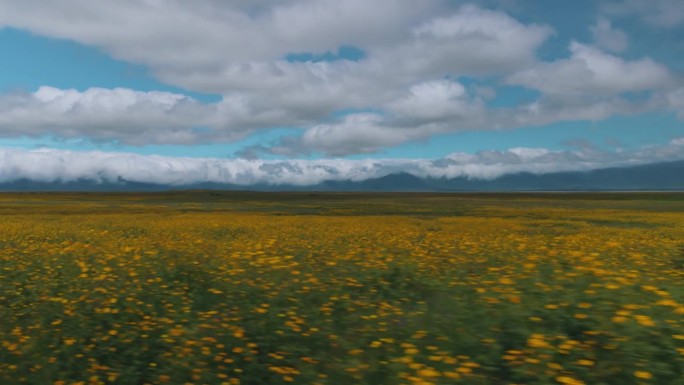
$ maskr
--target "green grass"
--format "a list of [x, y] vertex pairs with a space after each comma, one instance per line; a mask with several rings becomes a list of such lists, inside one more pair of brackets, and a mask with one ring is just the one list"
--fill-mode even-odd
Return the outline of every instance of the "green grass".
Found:
[[360, 194], [177, 192], [141, 194], [0, 194], [0, 332], [0, 383], [5, 384], [431, 384], [684, 384], [684, 213], [684, 194]]

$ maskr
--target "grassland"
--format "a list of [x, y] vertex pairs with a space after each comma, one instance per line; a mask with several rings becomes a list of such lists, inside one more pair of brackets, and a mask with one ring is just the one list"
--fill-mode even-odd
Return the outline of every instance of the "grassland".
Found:
[[294, 194], [197, 192], [156, 194], [0, 194], [0, 384], [446, 384], [684, 384], [684, 250], [684, 194], [330, 194], [298, 193]]

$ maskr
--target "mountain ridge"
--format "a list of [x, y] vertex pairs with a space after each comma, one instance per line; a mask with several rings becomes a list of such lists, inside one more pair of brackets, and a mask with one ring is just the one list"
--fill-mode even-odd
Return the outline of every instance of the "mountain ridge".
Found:
[[99, 182], [85, 179], [67, 182], [43, 182], [26, 179], [0, 183], [0, 191], [10, 192], [29, 191], [71, 191], [104, 192], [188, 190], [233, 190], [278, 191], [405, 192], [490, 192], [513, 191], [517, 192], [556, 191], [684, 191], [684, 160], [646, 164], [631, 166], [603, 168], [585, 171], [569, 171], [538, 174], [527, 172], [508, 174], [488, 180], [465, 177], [449, 178], [422, 178], [406, 172], [395, 173], [360, 181], [342, 180], [327, 180], [316, 184], [304, 186], [294, 185], [273, 185], [264, 183], [249, 185], [227, 184], [207, 182], [183, 185], [167, 185], [130, 181], [120, 178], [115, 182]]

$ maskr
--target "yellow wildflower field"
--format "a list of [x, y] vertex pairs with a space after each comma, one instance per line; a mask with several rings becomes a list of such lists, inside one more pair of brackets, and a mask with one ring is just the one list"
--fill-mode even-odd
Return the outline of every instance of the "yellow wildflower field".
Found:
[[147, 194], [2, 194], [0, 203], [0, 384], [650, 384], [684, 384], [684, 203], [683, 194], [346, 194], [196, 192]]

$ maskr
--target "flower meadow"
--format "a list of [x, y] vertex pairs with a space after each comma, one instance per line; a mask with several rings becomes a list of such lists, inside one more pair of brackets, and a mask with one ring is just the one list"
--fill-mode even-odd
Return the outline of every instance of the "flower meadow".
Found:
[[684, 384], [684, 194], [352, 194], [181, 192], [140, 194], [28, 193], [0, 195], [0, 384], [411, 384], [415, 385], [448, 384]]

